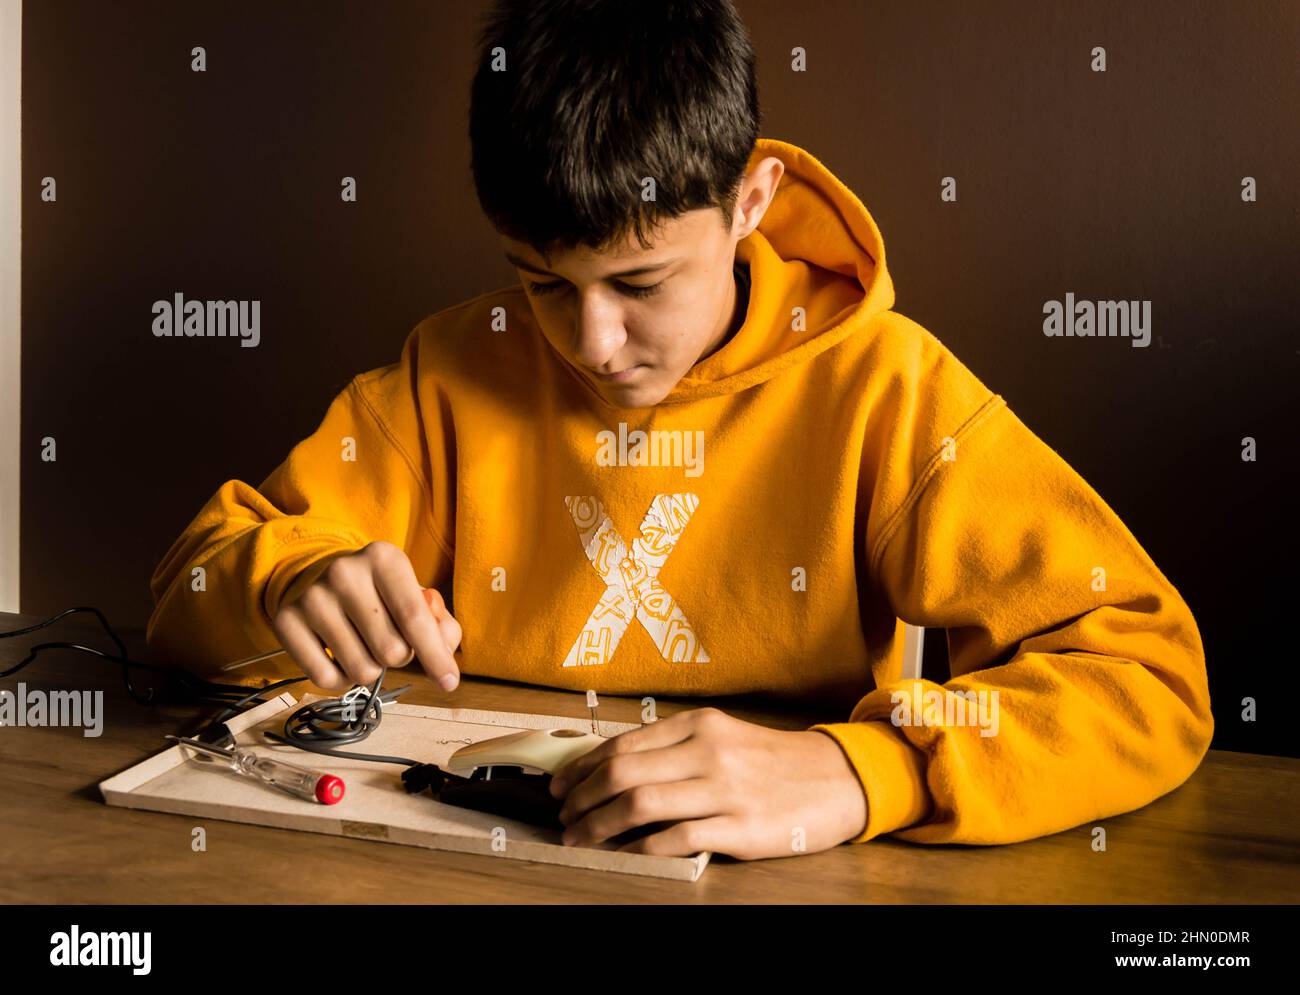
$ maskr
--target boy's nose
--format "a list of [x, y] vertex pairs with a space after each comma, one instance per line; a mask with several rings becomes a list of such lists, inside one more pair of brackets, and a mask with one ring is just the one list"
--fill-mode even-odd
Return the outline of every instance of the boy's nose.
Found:
[[617, 372], [621, 367], [617, 360], [617, 355], [627, 338], [626, 333], [619, 326], [607, 324], [603, 326], [581, 325], [574, 339], [574, 353], [578, 362], [592, 372]]

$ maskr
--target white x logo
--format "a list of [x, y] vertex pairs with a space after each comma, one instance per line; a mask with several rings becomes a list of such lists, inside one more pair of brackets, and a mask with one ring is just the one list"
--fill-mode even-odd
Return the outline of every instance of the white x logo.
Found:
[[606, 514], [601, 502], [594, 496], [565, 497], [565, 502], [577, 527], [586, 556], [608, 585], [566, 658], [564, 667], [608, 663], [634, 616], [646, 628], [665, 659], [671, 662], [709, 662], [709, 657], [676, 602], [657, 581], [658, 574], [700, 501], [694, 493], [656, 495], [651, 503], [630, 551]]

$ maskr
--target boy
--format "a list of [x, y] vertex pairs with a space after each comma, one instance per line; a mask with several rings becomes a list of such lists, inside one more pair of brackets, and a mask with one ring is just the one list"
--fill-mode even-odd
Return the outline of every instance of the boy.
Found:
[[[149, 640], [155, 652], [211, 675], [221, 663], [279, 645], [320, 687], [338, 690], [414, 660], [452, 689], [459, 673], [632, 696], [760, 693], [854, 708], [846, 720], [779, 732], [701, 708], [616, 737], [556, 776], [568, 842], [591, 845], [648, 822], [668, 825], [624, 849], [679, 855], [706, 850], [748, 859], [811, 852], [888, 833], [913, 842], [1007, 843], [1133, 810], [1183, 783], [1204, 755], [1213, 732], [1201, 639], [1187, 606], [1104, 501], [929, 332], [897, 312], [880, 232], [860, 201], [806, 150], [760, 138], [753, 50], [729, 0], [628, 4], [623, 0], [504, 1], [485, 24], [471, 102], [472, 165], [479, 201], [522, 281], [430, 316], [410, 333], [398, 363], [360, 375], [331, 404], [322, 423], [257, 490], [232, 479], [208, 502], [156, 569]], [[945, 685], [901, 678], [902, 623], [947, 629], [953, 678]], [[247, 677], [278, 678], [292, 672], [266, 663]]]

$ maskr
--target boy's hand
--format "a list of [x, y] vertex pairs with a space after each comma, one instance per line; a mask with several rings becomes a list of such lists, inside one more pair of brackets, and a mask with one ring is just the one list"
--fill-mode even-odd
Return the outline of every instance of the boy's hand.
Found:
[[565, 844], [594, 845], [637, 826], [663, 821], [673, 825], [618, 848], [623, 851], [682, 856], [708, 851], [750, 860], [824, 850], [859, 835], [867, 821], [866, 797], [857, 775], [837, 743], [824, 732], [775, 730], [734, 718], [713, 707], [688, 711], [619, 735], [562, 768], [552, 781], [552, 795], [567, 797], [559, 818], [566, 824]]
[[[404, 667], [417, 656], [426, 672], [448, 692], [457, 686], [460, 671], [452, 654], [462, 640], [461, 626], [449, 612], [439, 591], [421, 586], [404, 551], [389, 542], [373, 542], [357, 552], [337, 556], [297, 598], [280, 609], [271, 621], [282, 646], [318, 688], [341, 691], [355, 684], [372, 684], [384, 668]], [[332, 659], [323, 650], [328, 646]]]

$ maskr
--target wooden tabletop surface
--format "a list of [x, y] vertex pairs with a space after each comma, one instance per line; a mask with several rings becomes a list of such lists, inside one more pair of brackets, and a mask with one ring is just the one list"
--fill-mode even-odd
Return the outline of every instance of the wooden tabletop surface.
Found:
[[[0, 901], [7, 903], [836, 903], [1291, 903], [1300, 895], [1300, 760], [1212, 750], [1186, 784], [1135, 813], [1096, 822], [1108, 833], [1105, 853], [1092, 850], [1092, 823], [1026, 843], [993, 847], [916, 845], [886, 838], [812, 854], [748, 862], [715, 855], [699, 882], [685, 883], [203, 819], [207, 852], [191, 851], [193, 817], [109, 807], [99, 794], [98, 783], [164, 748], [166, 733], [192, 732], [213, 706], [139, 705], [124, 691], [118, 666], [77, 651], [45, 650], [24, 670], [0, 681], [0, 689], [104, 690], [103, 735], [86, 738], [80, 728], [0, 728]], [[412, 672], [403, 702], [587, 717], [581, 695], [468, 677], [451, 695]], [[73, 641], [111, 651], [113, 646], [90, 615], [77, 615], [32, 635], [0, 640], [0, 671], [14, 666], [36, 642]], [[737, 699], [658, 699], [659, 715], [711, 703], [743, 719], [794, 730], [845, 716], [799, 714]], [[601, 696], [601, 719], [639, 722], [640, 700]], [[0, 633], [32, 624], [40, 617], [0, 613]], [[118, 631], [135, 659], [146, 659], [142, 632]], [[292, 685], [295, 695], [316, 688]]]

